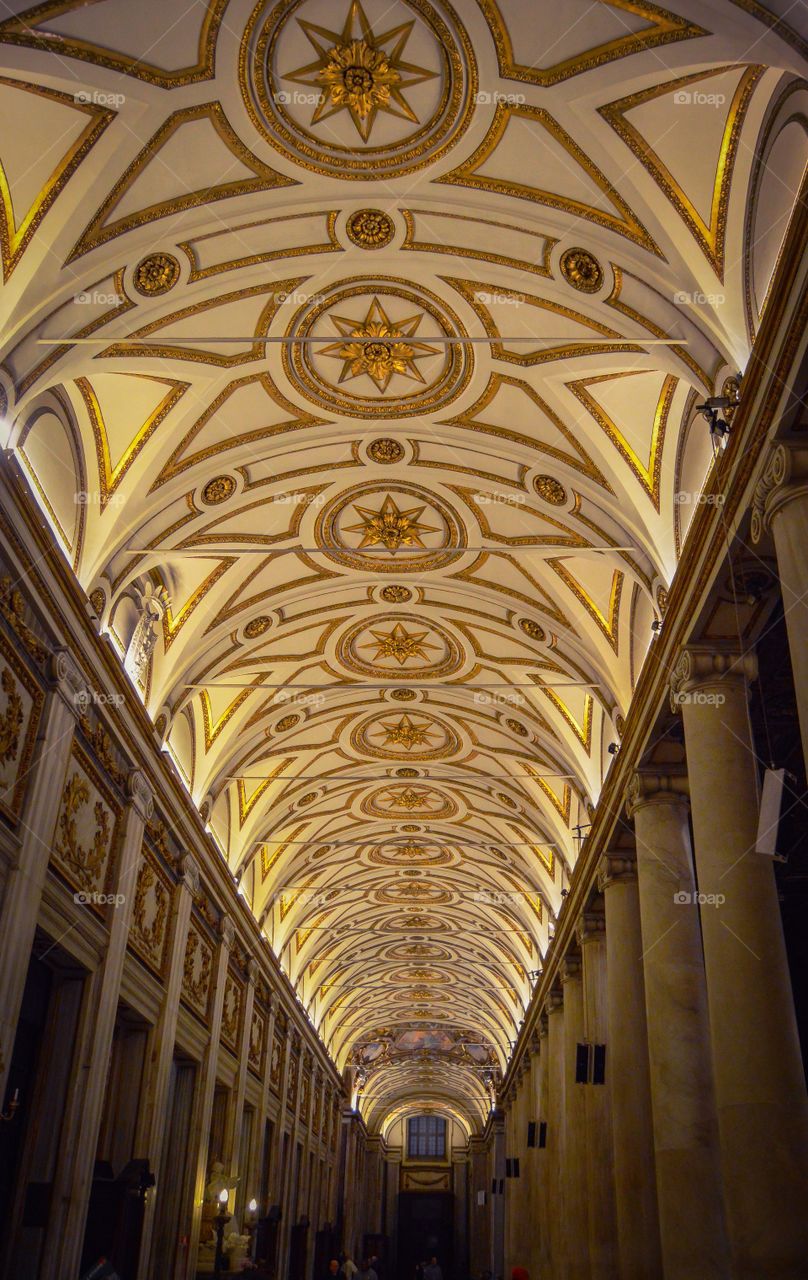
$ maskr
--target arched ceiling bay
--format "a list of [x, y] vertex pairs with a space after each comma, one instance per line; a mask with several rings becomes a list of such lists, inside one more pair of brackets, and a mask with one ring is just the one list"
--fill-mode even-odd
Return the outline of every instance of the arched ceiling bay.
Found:
[[101, 626], [118, 648], [168, 752], [328, 1049], [352, 1073], [366, 1119], [377, 1129], [424, 1101], [446, 1108], [470, 1130], [482, 1123], [521, 1020], [638, 678], [712, 454], [696, 403], [721, 391], [747, 361], [806, 156], [803, 36], [758, 4], [698, 0], [668, 8], [626, 0], [462, 0], [217, 0], [12, 3], [0, 22], [0, 111], [13, 123], [0, 140], [0, 218], [4, 324], [0, 388], [8, 438]]

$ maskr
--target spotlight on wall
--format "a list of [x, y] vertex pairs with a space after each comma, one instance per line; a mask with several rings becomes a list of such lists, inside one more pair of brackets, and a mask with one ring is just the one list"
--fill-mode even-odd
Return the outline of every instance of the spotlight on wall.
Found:
[[726, 448], [731, 428], [726, 418], [721, 412], [736, 407], [735, 402], [725, 396], [709, 397], [703, 404], [696, 406], [696, 411], [702, 415], [708, 423], [710, 436], [714, 438], [722, 450]]
[[610, 755], [614, 756], [618, 756], [620, 749], [620, 745], [616, 742], [611, 742], [608, 746], [607, 750]]
[[651, 624], [651, 629], [654, 635], [658, 635], [662, 629], [663, 623], [661, 619], [655, 619]]

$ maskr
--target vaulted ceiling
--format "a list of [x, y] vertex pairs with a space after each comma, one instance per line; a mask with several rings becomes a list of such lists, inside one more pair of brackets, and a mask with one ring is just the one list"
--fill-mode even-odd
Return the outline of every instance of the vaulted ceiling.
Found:
[[754, 0], [677, 0], [675, 11], [627, 0], [282, 0], [73, 0], [29, 6], [9, 0], [0, 19], [0, 222], [3, 275], [0, 398], [6, 435], [100, 625], [119, 650], [168, 753], [338, 1066], [352, 1068], [364, 1114], [376, 1126], [426, 1100], [479, 1127], [519, 1025], [630, 701], [713, 455], [696, 403], [729, 387], [747, 362], [806, 157], [805, 46], [798, 33]]

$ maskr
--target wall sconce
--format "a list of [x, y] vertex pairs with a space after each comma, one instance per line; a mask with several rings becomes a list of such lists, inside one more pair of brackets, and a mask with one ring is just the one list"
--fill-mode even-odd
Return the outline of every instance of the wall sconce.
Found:
[[19, 1106], [19, 1089], [15, 1089], [14, 1094], [8, 1105], [8, 1109], [0, 1114], [0, 1121], [9, 1122], [13, 1120]]

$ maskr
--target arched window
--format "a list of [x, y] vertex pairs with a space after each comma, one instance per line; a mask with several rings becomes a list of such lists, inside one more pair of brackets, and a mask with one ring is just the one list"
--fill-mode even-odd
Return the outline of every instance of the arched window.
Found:
[[407, 1152], [409, 1158], [446, 1158], [446, 1122], [443, 1118], [430, 1115], [409, 1117], [407, 1135]]

